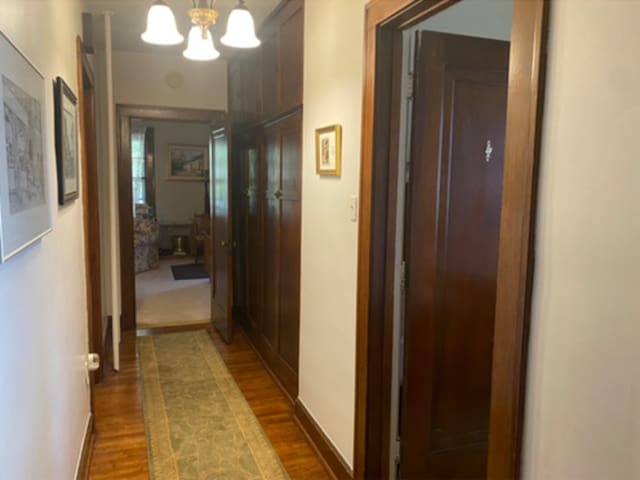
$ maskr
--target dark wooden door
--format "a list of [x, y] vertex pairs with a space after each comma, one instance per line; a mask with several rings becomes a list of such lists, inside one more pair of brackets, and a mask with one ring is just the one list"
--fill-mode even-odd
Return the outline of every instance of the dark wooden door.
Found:
[[280, 140], [278, 126], [271, 126], [264, 131], [265, 145], [265, 171], [263, 195], [264, 215], [264, 314], [261, 332], [263, 342], [268, 351], [275, 355], [279, 348], [278, 329], [278, 319], [279, 315], [278, 302], [279, 279], [280, 231], [280, 202], [278, 197], [280, 190]]
[[261, 353], [293, 400], [298, 396], [298, 374], [300, 270], [300, 235], [302, 143], [302, 113], [296, 113], [266, 128], [264, 134], [264, 189], [263, 193], [264, 215], [264, 259], [263, 296], [264, 314], [262, 318], [259, 346]]
[[421, 31], [418, 37], [411, 174], [408, 189], [408, 208], [405, 238], [405, 257], [407, 265], [403, 391], [400, 479], [439, 479], [484, 478], [486, 473], [497, 264], [503, 169], [509, 44], [505, 42]]
[[232, 232], [231, 173], [229, 161], [230, 157], [230, 133], [228, 127], [211, 132], [211, 166], [212, 232], [213, 271], [212, 286], [211, 316], [213, 324], [228, 344], [232, 342], [233, 336], [233, 318], [232, 314], [233, 298], [233, 245]]
[[263, 249], [262, 232], [262, 208], [260, 178], [260, 155], [259, 148], [255, 145], [249, 145], [244, 148], [242, 156], [244, 180], [243, 227], [245, 237], [243, 242], [244, 272], [244, 321], [252, 337], [260, 330], [262, 313], [262, 253]]
[[304, 10], [302, 2], [292, 2], [294, 9], [289, 16], [285, 17], [279, 27], [278, 44], [279, 72], [279, 111], [285, 112], [302, 104], [303, 66]]
[[287, 371], [287, 382], [297, 385], [299, 336], [300, 296], [301, 198], [302, 114], [296, 114], [285, 119], [280, 125], [281, 159], [281, 173], [279, 202], [280, 218], [279, 228], [280, 232], [279, 279], [278, 297], [279, 301], [279, 355]]

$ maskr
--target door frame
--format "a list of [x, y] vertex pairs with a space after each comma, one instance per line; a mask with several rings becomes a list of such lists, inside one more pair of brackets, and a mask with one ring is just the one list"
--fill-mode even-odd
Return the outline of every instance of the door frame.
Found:
[[[95, 83], [94, 75], [81, 38], [76, 36], [76, 45], [77, 79], [79, 124], [79, 132], [81, 167], [82, 196], [85, 256], [85, 273], [88, 325], [88, 347], [90, 352], [97, 353], [101, 358], [99, 367], [91, 377], [91, 399], [93, 412], [93, 384], [101, 382], [104, 369], [102, 300], [101, 275], [101, 255], [98, 186], [98, 166], [96, 140]], [[85, 92], [88, 88], [92, 91], [92, 102], [86, 106], [85, 98]], [[92, 113], [92, 119], [87, 119], [84, 113], [87, 106]], [[91, 122], [87, 129], [87, 120]]]
[[212, 110], [183, 108], [163, 106], [147, 106], [123, 104], [117, 104], [116, 109], [118, 167], [119, 227], [121, 295], [122, 308], [121, 325], [122, 330], [136, 330], [136, 304], [134, 250], [132, 205], [131, 134], [131, 119], [179, 121], [209, 124], [212, 128], [225, 124], [228, 112], [221, 110]]
[[[354, 477], [358, 480], [370, 478], [385, 478], [388, 465], [392, 338], [393, 272], [395, 187], [393, 180], [397, 174], [399, 122], [401, 35], [402, 31], [455, 4], [461, 0], [370, 0], [365, 11], [365, 54], [362, 129], [357, 287], [356, 336], [356, 384], [354, 458]], [[504, 175], [499, 251], [489, 443], [488, 478], [494, 480], [519, 479], [525, 395], [527, 352], [533, 271], [537, 184], [549, 5], [549, 0], [514, 0], [510, 57]]]

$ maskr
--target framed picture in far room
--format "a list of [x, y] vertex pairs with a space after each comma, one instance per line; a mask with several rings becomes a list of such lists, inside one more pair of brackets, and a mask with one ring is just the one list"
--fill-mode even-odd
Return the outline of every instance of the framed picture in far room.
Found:
[[65, 205], [79, 197], [78, 122], [78, 113], [77, 100], [75, 95], [67, 84], [61, 77], [57, 77], [55, 84], [54, 104], [55, 110], [55, 139], [58, 186], [58, 205]]
[[333, 125], [316, 130], [316, 174], [323, 176], [340, 176], [341, 172], [341, 125]]
[[49, 185], [49, 173], [46, 143], [47, 131], [46, 89], [44, 77], [30, 61], [0, 32], [0, 107], [2, 111], [0, 118], [0, 263], [4, 262], [33, 244], [52, 230], [52, 215]]
[[209, 161], [208, 146], [169, 145], [169, 160], [168, 164], [169, 168], [168, 177], [169, 180], [183, 181], [206, 181], [209, 176]]

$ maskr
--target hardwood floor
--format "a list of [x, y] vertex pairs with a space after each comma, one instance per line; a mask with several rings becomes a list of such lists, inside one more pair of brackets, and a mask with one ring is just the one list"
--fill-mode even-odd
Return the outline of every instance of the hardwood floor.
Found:
[[[103, 382], [95, 387], [95, 442], [91, 461], [90, 478], [95, 480], [104, 479], [147, 479], [149, 475], [142, 406], [142, 395], [135, 351], [135, 332], [125, 332], [122, 337], [121, 348], [121, 371], [117, 374], [106, 370]], [[233, 345], [226, 345], [217, 334], [209, 330], [211, 338], [270, 440], [292, 480], [323, 480], [332, 478], [298, 426], [293, 419], [293, 408], [267, 371], [241, 331], [236, 333]], [[144, 335], [151, 333], [158, 334], [158, 330], [139, 332]]]
[[140, 383], [138, 367], [136, 359], [135, 332], [123, 332], [120, 349], [120, 372], [115, 374], [110, 367], [105, 368], [103, 382], [94, 388], [95, 436], [89, 478], [93, 480], [110, 479], [148, 479], [149, 475]]

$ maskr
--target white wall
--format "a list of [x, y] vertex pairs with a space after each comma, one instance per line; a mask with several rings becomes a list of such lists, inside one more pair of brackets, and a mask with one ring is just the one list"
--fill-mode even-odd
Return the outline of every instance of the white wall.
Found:
[[[360, 0], [308, 0], [305, 4], [305, 38], [303, 146], [301, 309], [299, 395], [302, 402], [335, 445], [348, 463], [352, 465], [355, 388], [355, 336], [357, 241], [357, 224], [349, 221], [349, 197], [359, 192], [359, 179], [364, 23], [364, 2]], [[342, 174], [340, 178], [318, 177], [315, 172], [314, 135], [315, 129], [337, 123], [343, 126]]]
[[58, 74], [77, 92], [75, 49], [75, 37], [81, 30], [80, 3], [73, 0], [50, 0], [30, 1], [0, 0], [0, 28], [44, 74], [47, 90], [46, 103], [48, 172], [51, 179], [53, 210], [53, 232], [0, 267], [0, 423], [0, 479], [44, 479], [67, 480], [73, 478], [79, 457], [89, 410], [89, 392], [85, 382], [84, 358], [87, 352], [87, 322], [84, 274], [84, 253], [81, 203], [77, 201], [67, 208], [57, 209], [56, 194], [52, 82]]
[[[119, 51], [113, 51], [113, 75], [115, 104], [124, 104], [164, 106], [191, 108], [227, 110], [227, 82], [226, 63], [222, 58], [211, 62], [196, 62], [185, 59], [181, 55], [153, 54]], [[167, 76], [170, 72], [180, 77], [180, 85], [174, 88], [167, 83]]]
[[524, 451], [524, 479], [567, 480], [636, 479], [640, 477], [640, 149], [638, 138], [640, 111], [640, 57], [638, 53], [640, 3], [623, 0], [560, 0], [552, 2], [550, 49], [547, 79], [537, 234], [537, 259], [535, 272]]
[[195, 213], [203, 214], [205, 197], [204, 182], [182, 181], [168, 181], [169, 163], [169, 145], [193, 145], [208, 146], [210, 127], [205, 124], [183, 122], [149, 121], [141, 121], [137, 120], [132, 123], [135, 128], [154, 127], [156, 204], [156, 213], [160, 224], [173, 223], [189, 223]]

